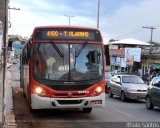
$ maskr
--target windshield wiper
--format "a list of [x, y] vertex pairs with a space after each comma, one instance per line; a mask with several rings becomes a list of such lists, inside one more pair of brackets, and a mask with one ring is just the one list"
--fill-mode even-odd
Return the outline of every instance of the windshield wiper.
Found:
[[56, 45], [53, 41], [50, 41], [51, 44], [60, 56], [60, 57], [64, 57], [64, 56]]
[[89, 42], [86, 41], [79, 50], [80, 51], [76, 52], [75, 57], [78, 57], [84, 49], [86, 46], [86, 44]]

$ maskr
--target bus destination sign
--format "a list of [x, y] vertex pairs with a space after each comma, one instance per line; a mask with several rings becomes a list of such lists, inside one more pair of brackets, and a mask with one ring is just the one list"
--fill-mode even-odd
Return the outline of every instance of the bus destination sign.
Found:
[[52, 29], [48, 28], [49, 29], [43, 28], [36, 30], [34, 36], [35, 39], [38, 40], [79, 40], [94, 41], [101, 41], [101, 37], [99, 31], [94, 30], [90, 30], [76, 29], [54, 29], [56, 28]]
[[46, 33], [48, 37], [60, 37], [58, 36], [65, 37], [72, 37], [70, 38], [74, 37], [79, 38], [79, 37], [84, 38], [89, 38], [91, 33], [82, 31], [49, 31]]

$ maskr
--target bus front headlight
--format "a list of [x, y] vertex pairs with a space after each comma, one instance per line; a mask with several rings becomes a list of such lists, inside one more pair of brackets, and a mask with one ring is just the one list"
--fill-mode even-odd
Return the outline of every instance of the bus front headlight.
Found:
[[100, 86], [96, 88], [96, 90], [99, 94], [102, 90], [102, 87]]
[[46, 91], [45, 91], [40, 87], [36, 87], [35, 86], [34, 91], [38, 96], [42, 96], [43, 97], [47, 96]]
[[93, 91], [92, 90], [91, 96], [96, 96], [100, 95], [103, 91], [103, 87], [101, 86], [96, 87]]
[[43, 88], [37, 87], [36, 86], [35, 91], [37, 94], [41, 94], [43, 90], [41, 89]]

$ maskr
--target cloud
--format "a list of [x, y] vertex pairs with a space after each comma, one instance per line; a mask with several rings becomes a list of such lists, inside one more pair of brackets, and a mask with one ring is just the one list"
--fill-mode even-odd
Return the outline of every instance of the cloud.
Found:
[[[36, 26], [51, 25], [68, 25], [69, 19], [63, 15], [67, 15], [72, 13], [67, 13], [72, 11], [73, 13], [74, 14], [76, 11], [80, 14], [78, 15], [74, 15], [75, 17], [71, 18], [71, 23], [72, 25], [89, 26], [91, 27], [96, 26], [96, 22], [94, 18], [91, 16], [87, 16], [91, 14], [87, 13], [84, 16], [82, 12], [86, 12], [85, 11], [84, 9], [81, 9], [82, 3], [80, 4], [79, 8], [75, 6], [71, 8], [70, 9], [69, 3], [66, 2], [66, 0], [62, 0], [68, 5], [58, 4], [56, 6], [56, 2], [52, 4], [43, 1], [39, 3], [33, 2], [35, 1], [31, 2], [26, 1], [26, 3], [22, 4], [17, 1], [16, 3], [12, 4], [12, 6], [19, 7], [22, 9], [19, 11], [14, 11], [14, 10], [10, 12], [12, 26], [9, 30], [9, 34], [19, 34], [23, 36], [27, 36], [31, 35], [32, 32], [34, 27]], [[88, 11], [91, 13], [94, 11]], [[26, 6], [26, 5], [30, 5], [31, 6]], [[84, 5], [87, 6], [87, 4]]]
[[[18, 34], [24, 36], [30, 36], [35, 26], [50, 25], [68, 25], [68, 17], [63, 16], [65, 15], [76, 16], [71, 19], [71, 25], [76, 25], [92, 27], [97, 27], [97, 4], [98, 0], [82, 0], [78, 1], [72, 0], [40, 0], [36, 1], [26, 0], [20, 1], [22, 0], [15, 0], [11, 2], [11, 6], [21, 8], [21, 10], [17, 11], [11, 10], [11, 20], [12, 26], [9, 30], [9, 34]], [[158, 27], [160, 22], [160, 18], [158, 15], [160, 12], [159, 5], [160, 7], [160, 0], [133, 0], [135, 1], [127, 0], [101, 0], [100, 13], [100, 21], [99, 26], [100, 24], [99, 30], [100, 29], [105, 40], [108, 40], [112, 38], [117, 39], [131, 38], [135, 38], [140, 40], [147, 41], [150, 39], [150, 29], [143, 29], [142, 26], [155, 26], [157, 30], [154, 30], [153, 37], [154, 41], [159, 41], [160, 39], [159, 37], [160, 27]]]
[[[109, 16], [106, 20], [107, 23], [105, 29], [109, 36], [110, 34], [110, 38], [126, 38], [133, 37], [138, 38], [142, 40], [148, 41], [150, 37], [150, 30], [142, 29], [142, 26], [155, 26], [159, 25], [160, 21], [160, 17], [158, 15], [160, 12], [159, 8], [160, 2], [159, 0], [154, 0], [150, 1], [143, 1], [136, 5], [133, 5], [125, 6], [116, 11], [115, 14]], [[154, 40], [158, 41], [160, 39], [158, 35], [159, 29], [158, 27], [157, 30], [154, 31]], [[108, 33], [107, 31], [108, 29]]]

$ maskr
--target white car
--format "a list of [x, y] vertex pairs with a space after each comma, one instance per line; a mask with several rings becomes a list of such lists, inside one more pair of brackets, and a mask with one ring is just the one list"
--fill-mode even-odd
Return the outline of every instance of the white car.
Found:
[[115, 70], [110, 73], [113, 75], [115, 75], [121, 72], [120, 70]]
[[113, 95], [115, 95], [120, 96], [120, 97], [122, 101], [126, 101], [128, 99], [145, 99], [145, 98], [147, 94], [148, 85], [144, 83], [144, 82], [141, 77], [134, 75], [126, 75], [122, 74], [120, 75], [116, 75], [112, 77], [110, 81], [108, 93], [109, 97], [113, 97]]

